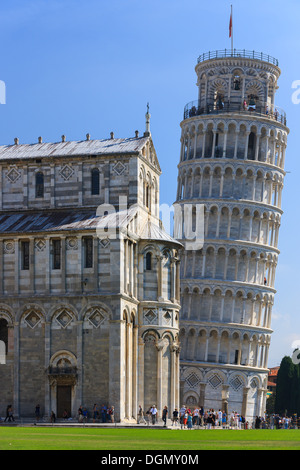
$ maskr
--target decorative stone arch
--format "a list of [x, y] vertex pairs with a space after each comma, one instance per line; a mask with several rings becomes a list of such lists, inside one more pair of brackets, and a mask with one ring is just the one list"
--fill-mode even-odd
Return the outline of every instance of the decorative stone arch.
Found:
[[192, 136], [194, 136], [196, 131], [196, 125], [193, 121], [190, 125], [190, 131]]
[[21, 311], [22, 312], [20, 316], [20, 326], [25, 327], [29, 327], [33, 329], [39, 325], [40, 325], [46, 321], [46, 314], [43, 308], [38, 304], [32, 303], [34, 304], [28, 304], [24, 306], [23, 307]]
[[209, 129], [208, 130], [209, 126], [211, 130], [215, 130], [215, 128], [216, 124], [214, 120], [210, 119], [209, 119], [205, 121], [204, 126], [205, 126], [204, 129], [206, 133]]
[[260, 125], [258, 123], [254, 122], [250, 122], [249, 129], [250, 132], [255, 132], [255, 134], [258, 134], [260, 129]]
[[2, 318], [6, 320], [8, 324], [8, 326], [12, 327], [14, 324], [16, 320], [15, 315], [13, 311], [10, 306], [1, 303], [0, 306], [0, 319], [2, 319]]
[[248, 377], [248, 381], [247, 385], [248, 393], [247, 414], [253, 416], [254, 421], [255, 417], [260, 415], [260, 409], [261, 405], [260, 400], [260, 391], [262, 388], [262, 379], [260, 375], [253, 374]]
[[250, 122], [246, 121], [239, 121], [238, 124], [237, 132], [241, 133], [243, 131], [248, 132], [250, 124]]
[[256, 80], [252, 80], [246, 85], [245, 90], [245, 94], [248, 98], [251, 95], [257, 96], [261, 105], [262, 102], [264, 102], [264, 89], [263, 85], [260, 81]]
[[[210, 86], [211, 90], [216, 90], [222, 89], [226, 90], [227, 86], [227, 81], [221, 78], [217, 78], [210, 82]], [[217, 72], [216, 70], [215, 72]]]
[[205, 408], [211, 408], [216, 409], [221, 408], [223, 386], [227, 383], [227, 379], [226, 375], [222, 370], [218, 369], [213, 369], [205, 373], [204, 380], [206, 382], [205, 399]]
[[60, 361], [65, 362], [63, 361], [68, 361], [71, 367], [77, 367], [77, 359], [75, 355], [75, 354], [68, 350], [57, 350], [51, 357], [49, 361], [49, 366], [52, 367], [59, 367]]
[[197, 164], [194, 166], [194, 174], [200, 173], [199, 174], [203, 173], [202, 172], [202, 168], [201, 165]]
[[242, 386], [244, 386], [244, 387], [248, 385], [248, 378], [247, 374], [240, 371], [230, 371], [228, 375], [228, 383], [230, 386], [230, 382], [235, 379], [234, 378], [238, 376], [242, 382]]
[[244, 167], [240, 164], [239, 164], [235, 166], [235, 176], [238, 177], [236, 176], [244, 177], [246, 173], [245, 172], [245, 167]]
[[221, 118], [217, 119], [215, 123], [216, 127], [216, 131], [224, 132], [222, 131], [227, 130], [227, 121], [225, 119]]
[[9, 350], [13, 350], [14, 345], [13, 342], [13, 335], [9, 333], [14, 324], [13, 319], [13, 315], [9, 307], [1, 305], [0, 308], [0, 364], [6, 364], [6, 360], [7, 356]]
[[[258, 374], [254, 375], [250, 375], [248, 378], [248, 381], [247, 386], [250, 387], [255, 383], [256, 386], [259, 390], [262, 386], [262, 377]], [[251, 384], [252, 381], [252, 385]]]
[[148, 328], [144, 330], [141, 335], [142, 341], [143, 339], [144, 343], [147, 336], [151, 336], [156, 339], [155, 340], [156, 344], [161, 339], [161, 335], [160, 335], [159, 331], [153, 328]]
[[49, 316], [51, 324], [51, 328], [55, 328], [55, 323], [60, 327], [64, 329], [68, 328], [72, 324], [79, 319], [77, 310], [72, 306], [68, 304], [61, 304], [60, 306], [56, 306], [52, 308], [49, 314]]
[[[158, 245], [156, 244], [150, 243], [143, 247], [143, 248], [140, 253], [143, 257], [144, 263], [144, 271], [147, 270], [148, 270], [147, 265], [147, 257], [150, 253], [151, 255], [151, 265], [153, 265], [154, 259], [155, 257], [160, 256], [160, 249]], [[153, 270], [153, 267], [150, 269]]]
[[194, 409], [192, 408], [197, 407], [199, 406], [200, 396], [196, 391], [192, 390], [189, 390], [183, 394], [183, 402], [187, 408]]
[[280, 129], [276, 129], [275, 132], [275, 136], [276, 140], [280, 141], [281, 142], [283, 138], [283, 131]]
[[77, 384], [77, 369], [78, 365], [76, 355], [68, 350], [57, 350], [51, 357], [49, 361], [48, 376], [50, 387], [50, 404], [51, 408], [55, 413], [57, 417], [61, 418], [62, 414], [60, 394], [63, 389], [67, 392], [68, 400], [67, 411], [71, 416], [75, 416], [76, 412], [76, 400], [75, 400]]
[[106, 305], [100, 302], [94, 302], [88, 305], [83, 311], [80, 315], [84, 324], [84, 328], [90, 327], [98, 329], [103, 326], [108, 324], [109, 321], [112, 317]]
[[226, 127], [228, 132], [232, 131], [234, 134], [237, 130], [238, 124], [236, 120], [231, 120], [233, 119], [229, 120], [226, 124]]
[[170, 343], [171, 346], [174, 343], [178, 343], [178, 337], [176, 333], [175, 333], [171, 330], [166, 330], [161, 333], [161, 340], [167, 339]]
[[139, 172], [139, 176], [141, 180], [142, 178], [143, 182], [146, 178], [146, 173], [145, 168], [143, 164], [141, 164], [140, 167]]
[[199, 134], [203, 133], [204, 131], [204, 123], [200, 122], [202, 123], [198, 123], [196, 129], [196, 133]]
[[122, 320], [128, 324], [131, 323], [131, 318], [130, 307], [127, 305], [125, 305], [122, 310]]
[[243, 395], [243, 402], [240, 404], [241, 408], [237, 411], [245, 417], [246, 412], [247, 400], [246, 401], [247, 396], [242, 394], [247, 384], [247, 376], [240, 371], [234, 371], [229, 374], [228, 378], [229, 392], [229, 411], [236, 411], [236, 405], [237, 401], [240, 401], [240, 396]]

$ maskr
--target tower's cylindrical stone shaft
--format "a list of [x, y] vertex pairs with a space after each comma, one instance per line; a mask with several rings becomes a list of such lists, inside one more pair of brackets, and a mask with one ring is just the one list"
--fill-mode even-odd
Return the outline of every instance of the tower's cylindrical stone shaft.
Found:
[[282, 213], [281, 205], [288, 130], [284, 111], [275, 105], [275, 94], [280, 73], [277, 60], [263, 54], [244, 51], [216, 51], [200, 56], [196, 67], [198, 99], [186, 105], [182, 122], [180, 161], [178, 167], [178, 186], [175, 207], [175, 236], [186, 246], [182, 253], [181, 290], [182, 307], [181, 318], [181, 397], [182, 403], [231, 412], [235, 411], [250, 420], [264, 412], [266, 399], [268, 371], [267, 366], [271, 332], [271, 316], [275, 292], [274, 284], [279, 252], [278, 247], [278, 235]]

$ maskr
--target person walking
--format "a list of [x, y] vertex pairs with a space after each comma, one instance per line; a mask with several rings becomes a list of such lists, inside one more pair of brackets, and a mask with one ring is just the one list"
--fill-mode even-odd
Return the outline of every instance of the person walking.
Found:
[[101, 411], [102, 423], [106, 423], [106, 417], [107, 411], [107, 407], [103, 404], [101, 408]]
[[204, 409], [201, 405], [199, 413], [199, 426], [202, 426], [203, 424]]
[[108, 413], [111, 423], [114, 423], [114, 406], [111, 406], [108, 411]]
[[208, 416], [207, 421], [207, 429], [211, 429], [213, 424], [213, 418], [211, 412]]
[[53, 410], [51, 413], [50, 420], [50, 421], [53, 425], [56, 421], [56, 416]]
[[222, 412], [219, 408], [218, 415], [218, 426], [221, 427], [222, 427]]
[[194, 409], [194, 410], [192, 414], [193, 421], [193, 425], [195, 426], [199, 425], [199, 409], [198, 408]]
[[152, 425], [155, 425], [157, 418], [157, 409], [155, 405], [153, 405], [150, 411], [150, 412], [152, 419]]
[[148, 424], [147, 423], [145, 419], [143, 409], [141, 405], [139, 405], [138, 416], [137, 424], [140, 424], [142, 421], [144, 424]]
[[187, 427], [188, 429], [192, 429], [193, 427], [193, 418], [191, 413], [188, 413], [187, 423]]
[[93, 423], [95, 423], [98, 417], [98, 409], [97, 404], [94, 404], [93, 409]]
[[183, 427], [183, 423], [186, 410], [185, 406], [182, 406], [179, 412], [179, 413], [181, 428]]
[[175, 410], [173, 412], [172, 426], [174, 425], [176, 427], [178, 423], [178, 410], [176, 407]]
[[226, 427], [227, 421], [227, 416], [225, 412], [226, 411], [223, 411], [222, 416], [222, 426], [223, 428]]
[[166, 405], [163, 410], [162, 417], [162, 419], [164, 423], [164, 427], [166, 427], [168, 414], [168, 409]]
[[81, 404], [78, 410], [78, 422], [81, 423], [83, 422], [83, 410]]
[[11, 421], [15, 421], [13, 414], [13, 409], [11, 404], [8, 411], [9, 413], [9, 417], [8, 421], [11, 422]]
[[83, 418], [82, 421], [83, 422], [87, 423], [88, 421], [88, 413], [86, 407], [84, 407], [82, 411]]
[[40, 406], [38, 403], [35, 408], [35, 416], [36, 422], [39, 422], [40, 418]]
[[187, 422], [189, 414], [188, 410], [186, 410], [183, 418], [183, 423], [184, 429], [186, 428], [187, 424]]

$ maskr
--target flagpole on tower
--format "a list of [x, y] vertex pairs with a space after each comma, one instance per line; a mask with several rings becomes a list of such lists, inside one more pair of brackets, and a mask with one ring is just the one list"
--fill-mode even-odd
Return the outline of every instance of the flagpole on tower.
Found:
[[232, 4], [231, 6], [231, 13], [230, 17], [229, 32], [229, 36], [231, 39], [231, 54], [233, 57], [233, 13]]

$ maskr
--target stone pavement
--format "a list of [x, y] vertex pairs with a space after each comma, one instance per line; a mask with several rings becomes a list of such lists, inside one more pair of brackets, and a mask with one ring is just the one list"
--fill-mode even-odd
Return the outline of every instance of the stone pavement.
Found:
[[[175, 428], [171, 425], [171, 421], [165, 428], [162, 421], [155, 424], [156, 425], [148, 424], [138, 424], [135, 422], [127, 422], [105, 423], [99, 422], [93, 423], [91, 419], [86, 423], [80, 423], [76, 420], [63, 420], [57, 419], [55, 423], [51, 423], [50, 420], [43, 420], [43, 419], [38, 422], [33, 418], [15, 418], [15, 421], [11, 422], [4, 422], [4, 420], [0, 421], [0, 426], [21, 426], [21, 427], [25, 426], [29, 427], [33, 426], [44, 427], [65, 427], [82, 428], [86, 427], [97, 428], [143, 428], [168, 429]], [[180, 428], [180, 426], [175, 427]]]

